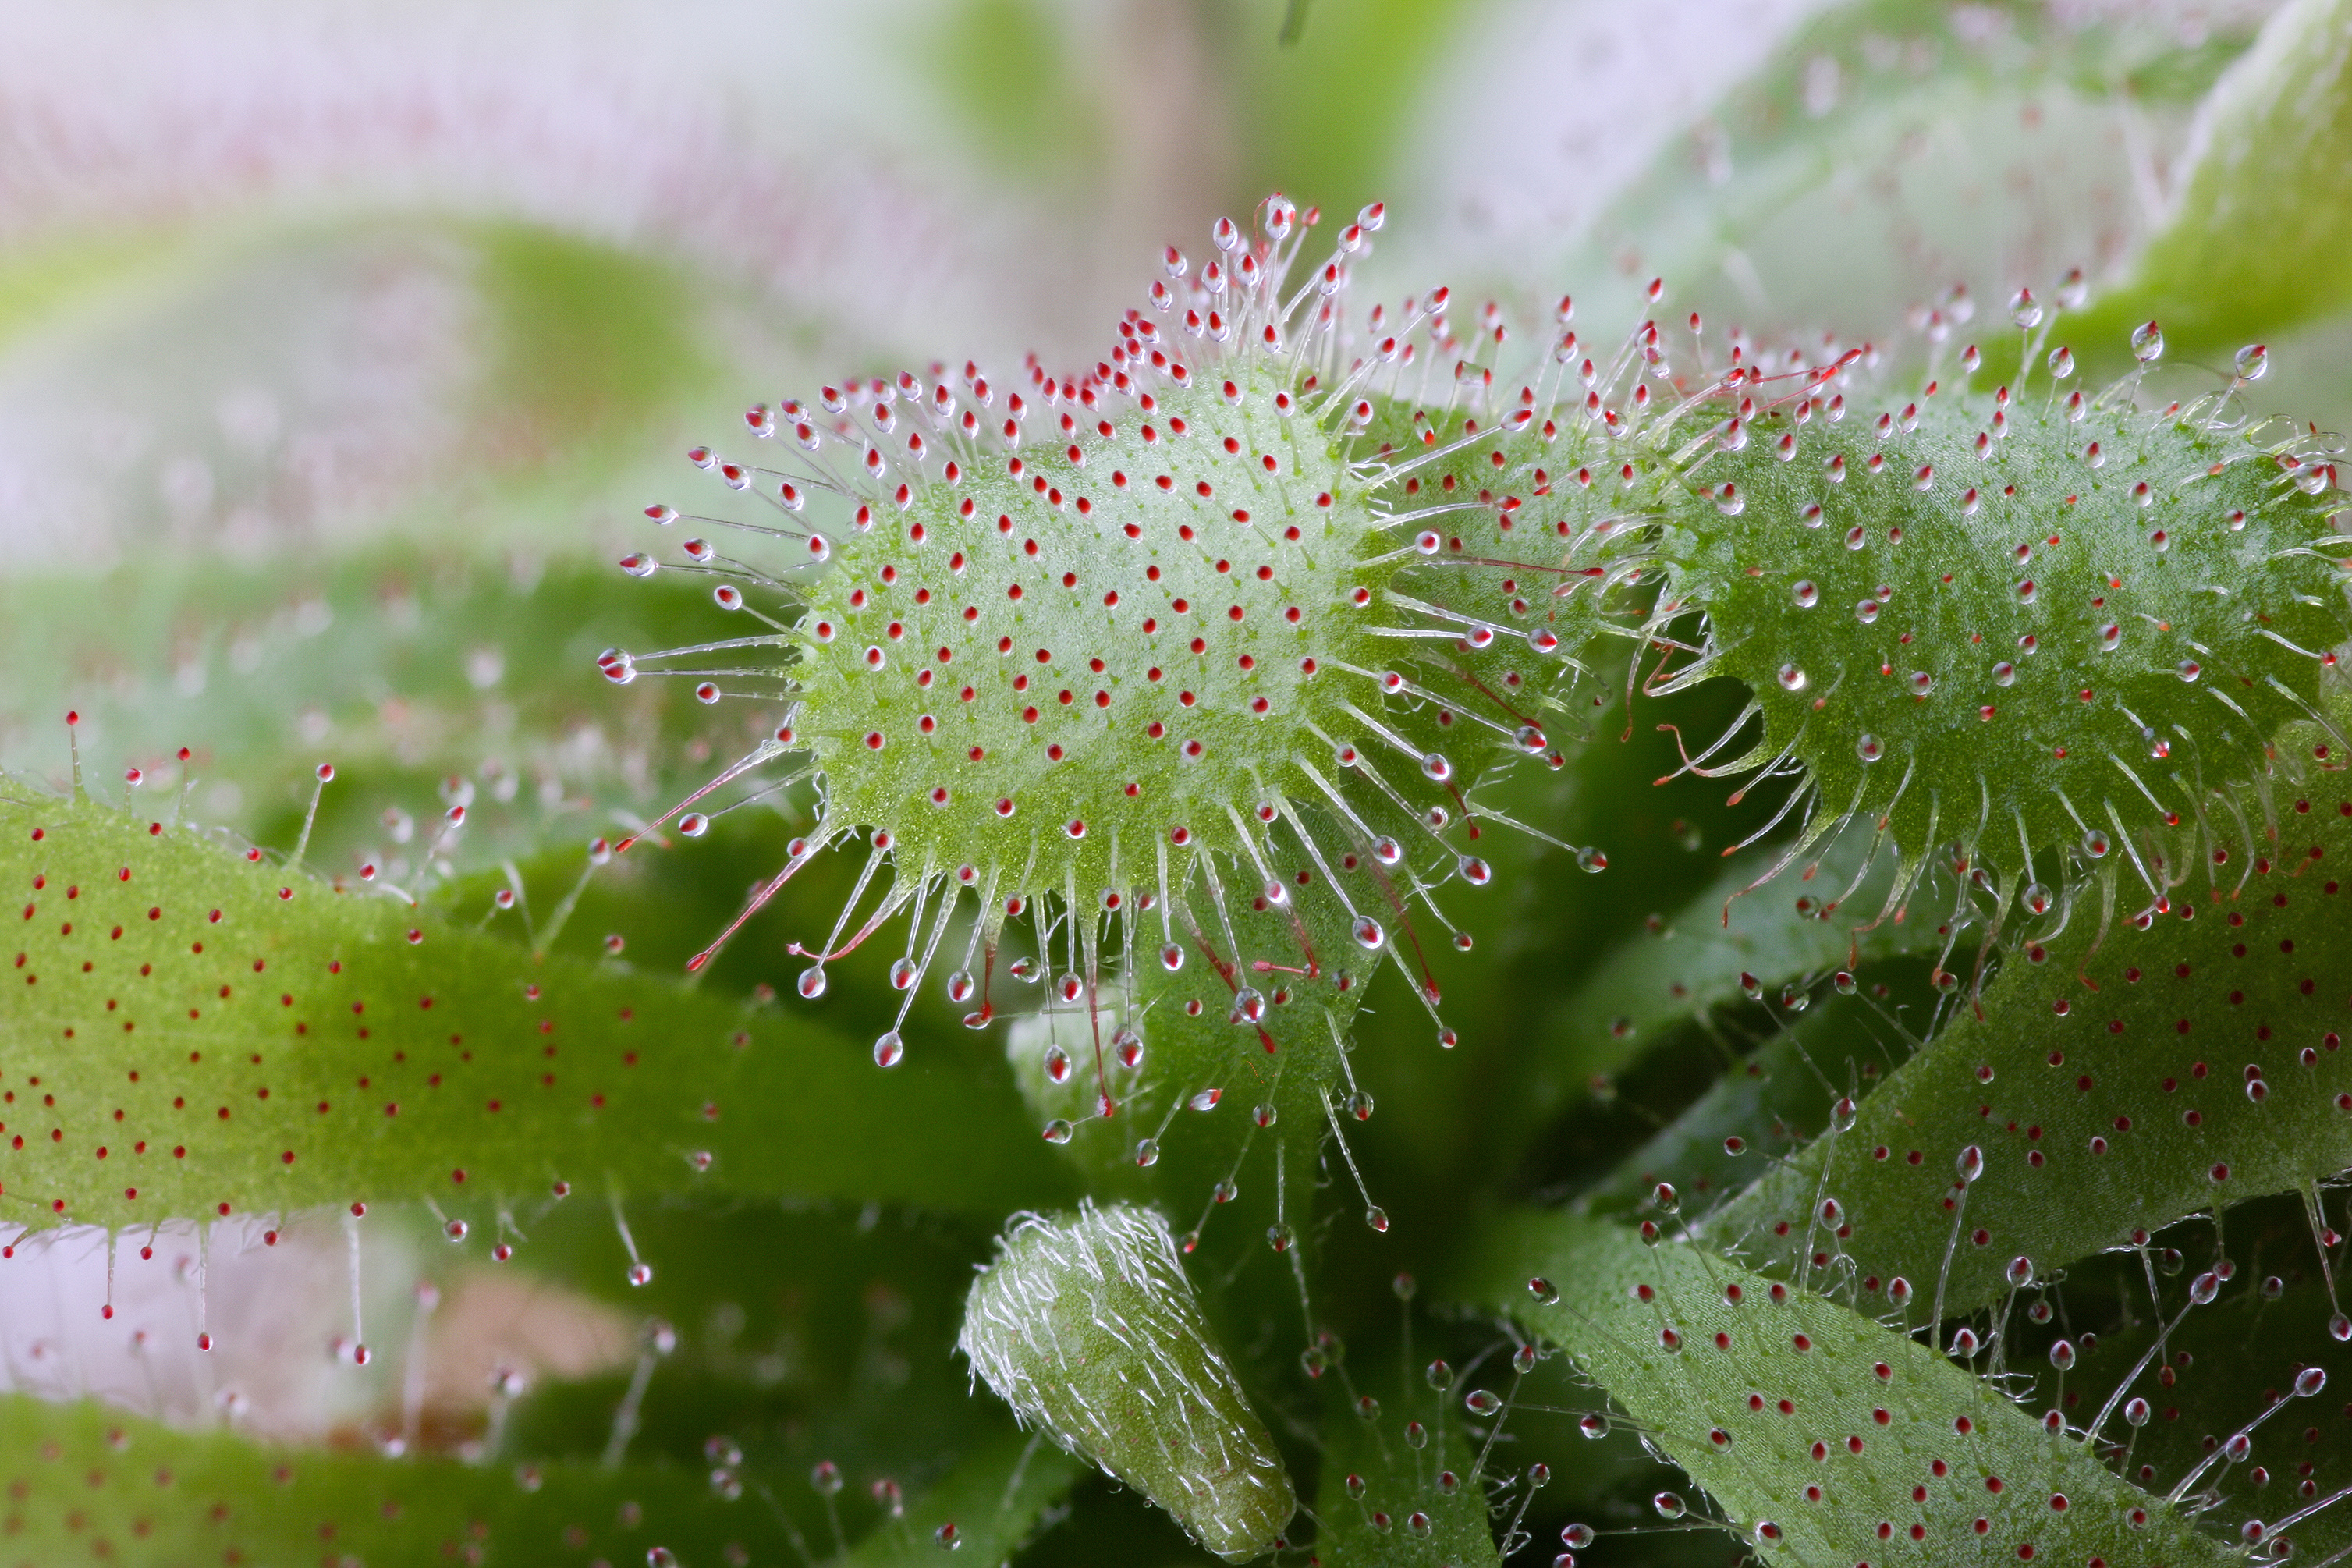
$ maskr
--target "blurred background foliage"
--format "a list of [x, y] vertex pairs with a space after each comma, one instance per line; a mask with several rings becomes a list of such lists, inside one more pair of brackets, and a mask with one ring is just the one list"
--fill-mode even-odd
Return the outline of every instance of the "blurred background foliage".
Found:
[[[9, 0], [0, 26], [0, 766], [62, 786], [71, 706], [86, 776], [110, 799], [135, 764], [149, 803], [284, 850], [299, 829], [315, 762], [334, 761], [309, 862], [466, 915], [519, 888], [518, 940], [668, 972], [730, 916], [793, 829], [792, 806], [730, 818], [698, 856], [657, 841], [583, 882], [590, 839], [625, 836], [755, 739], [771, 717], [598, 679], [596, 651], [717, 636], [701, 590], [613, 571], [651, 501], [688, 497], [684, 447], [729, 436], [745, 405], [931, 361], [1086, 365], [1167, 244], [1202, 251], [1210, 223], [1278, 187], [1336, 216], [1385, 199], [1392, 220], [1359, 273], [1365, 300], [1451, 284], [1458, 300], [1493, 300], [1532, 353], [1566, 292], [1589, 339], [1612, 340], [1649, 310], [1642, 289], [1769, 344], [1869, 336], [1895, 356], [2015, 355], [2006, 300], [2083, 268], [2092, 302], [2063, 331], [2093, 374], [2123, 362], [2128, 325], [2161, 314], [2179, 361], [2221, 367], [2242, 341], [2273, 343], [2260, 403], [2337, 429], [2352, 422], [2352, 271], [2344, 110], [2231, 96], [2224, 78], [2269, 38], [2270, 0], [896, 0], [865, 6], [221, 0], [168, 8], [123, 0], [48, 8]], [[1465, 1048], [1438, 1057], [1403, 993], [1377, 995], [1358, 1048], [1380, 1060], [1383, 1107], [1360, 1143], [1402, 1237], [1448, 1234], [1464, 1171], [1609, 1208], [1664, 1168], [1705, 1192], [1719, 1125], [1817, 1130], [1830, 1080], [1897, 1060], [1937, 1005], [1917, 958], [1889, 949], [1878, 993], [1777, 1020], [1724, 990], [1748, 950], [1726, 946], [1715, 993], [1661, 1009], [1640, 945], [1715, 923], [1724, 848], [1763, 820], [1691, 780], [1652, 792], [1674, 749], [1647, 733], [1519, 785], [1515, 813], [1612, 857], [1607, 879], [1573, 876], [1557, 851], [1513, 841], [1446, 983]], [[638, 1367], [644, 1314], [675, 1323], [677, 1357], [646, 1394], [635, 1452], [690, 1466], [723, 1421], [757, 1474], [798, 1475], [821, 1456], [920, 1486], [969, 1453], [1003, 1468], [1008, 1422], [946, 1358], [961, 1280], [988, 1237], [927, 1216], [788, 1206], [748, 1214], [675, 1206], [640, 1219], [660, 1300], [624, 1290], [611, 1227], [548, 1220], [527, 1301], [479, 1293], [421, 1215], [384, 1243], [388, 1270], [490, 1306], [416, 1315], [416, 1345], [491, 1340], [551, 1380], [511, 1413], [477, 1388], [436, 1386], [425, 1438], [594, 1456]], [[807, 877], [699, 982], [767, 1005], [785, 939], [835, 908], [852, 865]], [[354, 1439], [413, 1401], [394, 1356], [356, 1394], [300, 1385], [257, 1424], [276, 1436]], [[1140, 1563], [1189, 1550], [1132, 1499], [1091, 1486], [1062, 1529], [1125, 1533]], [[1333, 1281], [1384, 1281], [1396, 1247], [1347, 1225], [1322, 1237]], [[819, 1016], [871, 1033], [881, 959], [843, 968]], [[1349, 1336], [1392, 1341], [1393, 1300], [1335, 1288], [1332, 1320]], [[60, 1392], [24, 1354], [43, 1331], [18, 1321], [4, 1373], [15, 1388]], [[779, 1517], [821, 1545], [832, 1524], [798, 1479]], [[86, 1294], [95, 1253], [49, 1247], [45, 1264]], [[336, 1268], [341, 1242], [326, 1226], [289, 1248]], [[1747, 1062], [1677, 1123], [1692, 1093], [1727, 1060]], [[777, 1261], [756, 1291], [731, 1262], [747, 1252]], [[1286, 1438], [1314, 1428], [1305, 1404], [1271, 1413]], [[1780, 973], [1811, 978], [1831, 961], [1798, 952]], [[852, 1492], [851, 1534], [880, 1516]]]

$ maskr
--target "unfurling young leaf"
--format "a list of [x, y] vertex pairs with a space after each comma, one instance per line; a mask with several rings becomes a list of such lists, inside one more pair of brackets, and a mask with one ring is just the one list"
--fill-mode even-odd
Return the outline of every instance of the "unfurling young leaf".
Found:
[[1280, 1456], [1202, 1317], [1166, 1222], [1149, 1209], [1087, 1203], [1073, 1215], [1021, 1217], [1003, 1239], [1001, 1256], [971, 1287], [960, 1346], [977, 1373], [1024, 1421], [1141, 1492], [1168, 1511], [1204, 1547], [1231, 1562], [1244, 1562], [1272, 1547], [1297, 1505]]

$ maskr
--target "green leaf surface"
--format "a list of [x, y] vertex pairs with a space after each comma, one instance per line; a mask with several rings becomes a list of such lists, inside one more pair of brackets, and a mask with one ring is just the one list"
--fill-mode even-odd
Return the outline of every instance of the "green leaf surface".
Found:
[[1034, 1535], [1048, 1510], [1065, 1496], [1082, 1472], [1082, 1463], [1037, 1435], [1002, 1437], [959, 1464], [907, 1510], [906, 1515], [879, 1524], [859, 1540], [848, 1561], [860, 1568], [882, 1568], [887, 1564], [937, 1563], [947, 1550], [971, 1553], [970, 1561], [991, 1564], [1006, 1561]]
[[1681, 910], [1623, 939], [1552, 1008], [1541, 1026], [1541, 1048], [1530, 1053], [1525, 1092], [1531, 1111], [1559, 1107], [1599, 1075], [1619, 1074], [1664, 1040], [1685, 1021], [1742, 1005], [1751, 978], [1758, 994], [1779, 998], [1787, 985], [1802, 994], [1822, 974], [1890, 956], [1945, 946], [1948, 931], [1923, 907], [1903, 921], [1887, 921], [1866, 931], [1823, 905], [1859, 880], [1856, 907], [1873, 909], [1893, 880], [1892, 860], [1884, 857], [1863, 876], [1865, 846], [1858, 841], [1832, 852], [1813, 879], [1761, 881], [1781, 858], [1779, 848], [1746, 855]]
[[[284, 847], [297, 841], [320, 762], [333, 763], [305, 863], [345, 878], [373, 863], [383, 880], [425, 891], [446, 870], [492, 867], [557, 835], [580, 844], [655, 813], [767, 731], [763, 719], [693, 703], [686, 686], [652, 680], [615, 690], [593, 662], [603, 647], [698, 640], [707, 630], [709, 599], [682, 582], [634, 583], [607, 562], [490, 560], [393, 546], [283, 567], [141, 563], [89, 584], [33, 577], [0, 584], [0, 658], [16, 676], [0, 715], [0, 760], [67, 786], [70, 780], [64, 715], [75, 710], [82, 777], [103, 798], [133, 794], [151, 816], [187, 815]], [[121, 781], [134, 765], [146, 782], [127, 793]], [[462, 803], [462, 827], [443, 816]]]
[[1487, 1477], [1478, 1468], [1483, 1435], [1469, 1430], [1457, 1394], [1378, 1380], [1360, 1386], [1378, 1406], [1370, 1419], [1343, 1387], [1328, 1388], [1322, 1430], [1322, 1462], [1316, 1510], [1319, 1528], [1313, 1548], [1318, 1560], [1336, 1568], [1377, 1564], [1379, 1568], [1471, 1568], [1501, 1561], [1487, 1520]]
[[721, 1563], [744, 1551], [774, 1562], [788, 1549], [773, 1516], [751, 1499], [713, 1508], [709, 1482], [695, 1470], [480, 1465], [262, 1446], [230, 1432], [186, 1434], [91, 1404], [54, 1405], [11, 1394], [0, 1405], [0, 1468], [8, 1493], [0, 1509], [0, 1560], [31, 1568], [86, 1560], [173, 1568], [194, 1563], [424, 1562], [662, 1563]]
[[[1670, 1242], [1653, 1248], [1607, 1222], [1525, 1212], [1482, 1227], [1448, 1289], [1458, 1299], [1507, 1314], [1569, 1355], [1706, 1493], [1729, 1529], [1768, 1563], [1873, 1563], [1917, 1555], [1938, 1563], [2013, 1563], [2022, 1558], [2217, 1564], [2233, 1559], [2228, 1548], [2194, 1531], [2189, 1518], [2122, 1482], [2076, 1445], [2051, 1437], [1990, 1385], [1913, 1340], [1803, 1289], [1774, 1297], [1775, 1283], [1690, 1245]], [[1680, 1498], [1659, 1511], [1700, 1504]]]
[[[1861, 1104], [1853, 1129], [1819, 1141], [1719, 1214], [1713, 1228], [1774, 1267], [1805, 1268], [1805, 1255], [1843, 1255], [1866, 1300], [1901, 1276], [1929, 1303], [1948, 1261], [1946, 1310], [1967, 1311], [2000, 1295], [2014, 1258], [2045, 1271], [2207, 1208], [2301, 1187], [2352, 1163], [2352, 1067], [2339, 1047], [2352, 1018], [2352, 925], [2340, 908], [2344, 858], [2352, 854], [2352, 796], [2338, 772], [2315, 771], [2300, 785], [2283, 780], [2273, 797], [2276, 833], [2210, 827], [2152, 844], [2189, 881], [2172, 888], [2167, 906], [2110, 923], [2099, 907], [2116, 899], [2110, 883], [2086, 889], [2060, 932], [2032, 935], [1980, 998]], [[1960, 1193], [1954, 1181], [1969, 1149], [1978, 1150], [1983, 1173]], [[2290, 755], [2331, 744], [2304, 732], [2281, 743]], [[1808, 1224], [1825, 1200], [1840, 1206], [1835, 1221]], [[2245, 799], [2240, 819], [2260, 823], [2261, 802]]]
[[5, 875], [25, 898], [9, 977], [7, 1150], [0, 1154], [8, 1205], [22, 1223], [133, 1224], [176, 1216], [434, 1197], [465, 1214], [567, 1184], [581, 1195], [643, 1196], [670, 1191], [890, 1199], [991, 1215], [1063, 1188], [1003, 1089], [943, 1058], [883, 1079], [863, 1047], [621, 970], [529, 955], [379, 897], [349, 893], [101, 805], [19, 796], [0, 805]]
[[[608, 1468], [587, 1464], [465, 1464], [263, 1446], [227, 1432], [187, 1434], [93, 1405], [54, 1405], [11, 1394], [0, 1407], [0, 1471], [9, 1489], [0, 1517], [0, 1560], [29, 1565], [88, 1560], [173, 1567], [192, 1563], [367, 1562], [649, 1563], [661, 1567], [790, 1560], [792, 1532], [752, 1485], [732, 1498], [695, 1468]], [[936, 1561], [941, 1526], [992, 1562], [1013, 1552], [1076, 1474], [1067, 1458], [1010, 1436], [974, 1455], [859, 1542], [852, 1562]]]
[[1826, 1128], [1837, 1100], [1874, 1081], [1911, 1049], [1893, 1019], [1864, 1005], [1859, 997], [1830, 995], [1794, 1017], [1782, 1016], [1779, 1030], [1744, 1058], [1731, 1064], [1683, 1111], [1575, 1200], [1580, 1213], [1622, 1213], [1651, 1201], [1657, 1183], [1672, 1184], [1689, 1205], [1702, 1208], [1740, 1190], [1758, 1175], [1761, 1160], [1793, 1152]]
[[2189, 167], [2168, 222], [2150, 238], [2121, 288], [2098, 301], [2074, 330], [2078, 341], [2120, 342], [2129, 328], [2150, 317], [2160, 321], [2177, 351], [2218, 361], [2244, 342], [2266, 338], [2352, 305], [2352, 5], [2343, 0], [2292, 0], [2271, 16], [2254, 44], [2219, 80], [2203, 104], [2189, 151]]
[[1912, 866], [1935, 857], [1994, 879], [2002, 901], [2032, 880], [2061, 881], [2062, 858], [2196, 816], [2207, 789], [2262, 775], [2272, 735], [2312, 712], [2332, 647], [2352, 633], [2324, 479], [2305, 488], [2293, 430], [2224, 425], [2211, 402], [2147, 416], [2126, 393], [2028, 389], [2017, 403], [1948, 385], [1937, 394], [1854, 393], [1851, 417], [1820, 395], [1747, 421], [1727, 419], [1692, 469], [1721, 513], [1668, 531], [1680, 588], [1707, 608], [1708, 670], [1736, 675], [1754, 692], [1765, 721], [1746, 764], [1793, 757], [1818, 789], [1807, 826], [1817, 835], [1849, 822], [1888, 835]]

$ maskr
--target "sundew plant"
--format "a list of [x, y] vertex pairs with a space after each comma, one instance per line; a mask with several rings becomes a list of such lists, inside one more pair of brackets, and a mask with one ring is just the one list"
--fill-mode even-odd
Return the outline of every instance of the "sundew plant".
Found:
[[[1375, 289], [1373, 258], [1454, 220], [1266, 195], [1134, 259], [1137, 288], [1080, 356], [877, 363], [770, 398], [684, 452], [614, 563], [455, 576], [408, 559], [331, 564], [250, 661], [294, 694], [141, 706], [146, 682], [188, 692], [187, 657], [94, 677], [44, 732], [60, 761], [0, 782], [0, 1562], [647, 1564], [2052, 1563], [2070, 1568], [2352, 1559], [2352, 509], [2323, 416], [2342, 386], [2273, 374], [2341, 340], [2352, 164], [2352, 5], [2297, 0], [2242, 34], [2197, 34], [2099, 79], [2185, 110], [2163, 219], [2102, 265], [1801, 330], [1692, 308], [1670, 269]], [[1836, 12], [1737, 93], [1702, 139], [1719, 229], [1702, 244], [1638, 191], [1612, 221], [1656, 224], [1655, 255], [1744, 257], [1822, 140], [2025, 27]], [[376, 728], [289, 748], [302, 665], [368, 671]], [[578, 724], [627, 737], [589, 803]], [[207, 772], [292, 804], [240, 819]]]

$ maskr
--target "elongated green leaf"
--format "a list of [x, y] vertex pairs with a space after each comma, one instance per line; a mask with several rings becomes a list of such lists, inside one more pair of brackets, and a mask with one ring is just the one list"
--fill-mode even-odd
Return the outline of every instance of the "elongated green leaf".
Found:
[[[2090, 1561], [2221, 1564], [2232, 1555], [2218, 1542], [2196, 1533], [2188, 1517], [2118, 1479], [2077, 1444], [2050, 1436], [1995, 1389], [1915, 1341], [1805, 1290], [1791, 1290], [1685, 1243], [1646, 1247], [1629, 1232], [1599, 1221], [1521, 1213], [1483, 1229], [1451, 1289], [1461, 1300], [1502, 1311], [1569, 1354], [1706, 1492], [1727, 1526], [1769, 1563]], [[1659, 1511], [1672, 1517], [1698, 1500], [1661, 1493]]]
[[862, 1046], [741, 1011], [674, 984], [557, 959], [535, 966], [520, 950], [363, 894], [350, 894], [102, 806], [19, 796], [0, 805], [0, 872], [24, 899], [7, 980], [16, 996], [5, 1016], [11, 1102], [0, 1181], [20, 1222], [131, 1224], [174, 1216], [432, 1196], [467, 1210], [564, 1184], [578, 1194], [638, 1195], [675, 1190], [893, 1199], [993, 1215], [1062, 1185], [1004, 1089], [941, 1058], [884, 1079]]
[[668, 1564], [781, 1560], [788, 1547], [773, 1515], [751, 1498], [725, 1502], [696, 1470], [604, 1469], [592, 1466], [464, 1465], [446, 1459], [404, 1460], [258, 1445], [232, 1433], [185, 1434], [93, 1405], [53, 1405], [10, 1394], [0, 1402], [0, 1471], [8, 1490], [0, 1516], [7, 1560], [32, 1565], [89, 1561], [171, 1568], [195, 1563], [523, 1561]]
[[[1779, 996], [1791, 984], [1801, 995], [1819, 976], [1870, 960], [1946, 946], [1949, 929], [1923, 915], [1936, 901], [1923, 896], [1907, 920], [1882, 921], [1866, 932], [1851, 910], [1875, 910], [1892, 879], [1891, 857], [1864, 871], [1861, 842], [1831, 855], [1816, 878], [1801, 884], [1790, 879], [1757, 886], [1780, 856], [1778, 850], [1744, 858], [1677, 912], [1645, 932], [1629, 936], [1571, 991], [1543, 1026], [1543, 1048], [1531, 1062], [1526, 1097], [1540, 1108], [1558, 1107], [1596, 1075], [1620, 1073], [1669, 1035], [1673, 1025], [1740, 1002], [1747, 994]], [[1826, 907], [1859, 879], [1861, 891], [1834, 909]]]
[[[2168, 903], [2110, 924], [2099, 913], [2112, 884], [2087, 889], [2061, 932], [2028, 942], [1982, 997], [1864, 1101], [1853, 1130], [1821, 1140], [1719, 1214], [1714, 1228], [1776, 1268], [1845, 1256], [1868, 1301], [1898, 1277], [1950, 1311], [1969, 1310], [2005, 1290], [2013, 1258], [2044, 1271], [2206, 1208], [2301, 1187], [2352, 1163], [2352, 1066], [2339, 1047], [2352, 1019], [2352, 928], [2338, 888], [2352, 845], [2352, 796], [2338, 773], [2322, 772], [2275, 795], [2276, 833], [2239, 832], [2227, 815], [2160, 847], [2194, 882], [2173, 888]], [[2306, 732], [2282, 750], [2326, 748]], [[2260, 802], [2228, 808], [2259, 815]]]
[[[186, 1434], [92, 1405], [51, 1405], [14, 1394], [0, 1404], [0, 1471], [9, 1489], [0, 1517], [10, 1561], [38, 1564], [87, 1560], [173, 1567], [196, 1562], [423, 1563], [435, 1561], [647, 1563], [657, 1567], [791, 1560], [792, 1530], [757, 1494], [764, 1480], [740, 1487], [723, 1463], [717, 1480], [692, 1468], [609, 1468], [582, 1464], [462, 1464], [444, 1459], [401, 1459], [257, 1445], [231, 1433]], [[996, 1562], [1016, 1548], [1076, 1471], [1067, 1457], [1013, 1436], [974, 1455], [859, 1542], [853, 1562], [936, 1561], [941, 1545], [957, 1542]]]

